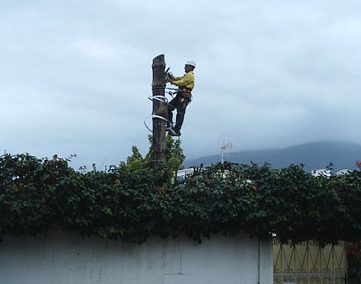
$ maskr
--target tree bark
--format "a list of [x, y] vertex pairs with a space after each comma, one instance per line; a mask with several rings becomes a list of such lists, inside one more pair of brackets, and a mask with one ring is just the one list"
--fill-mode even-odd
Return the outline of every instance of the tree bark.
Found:
[[[166, 120], [168, 117], [167, 104], [153, 98], [153, 139], [152, 143], [153, 151], [153, 168], [158, 169], [164, 167], [166, 164], [166, 147], [167, 145], [165, 137], [166, 133], [166, 121], [158, 117], [164, 117]], [[165, 67], [166, 67], [164, 54], [154, 57], [152, 67], [153, 73], [152, 90], [153, 96], [163, 96], [165, 100], [165, 88], [166, 84], [165, 73]]]

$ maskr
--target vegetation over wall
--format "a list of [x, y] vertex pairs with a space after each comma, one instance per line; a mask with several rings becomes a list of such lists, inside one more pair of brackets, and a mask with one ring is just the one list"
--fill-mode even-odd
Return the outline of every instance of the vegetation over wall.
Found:
[[[119, 239], [129, 242], [142, 242], [152, 235], [163, 237], [174, 236], [184, 234], [197, 241], [215, 234], [233, 235], [242, 230], [262, 238], [269, 238], [273, 232], [283, 242], [290, 241], [316, 240], [322, 243], [334, 243], [340, 240], [352, 241], [361, 239], [361, 171], [355, 171], [340, 177], [314, 177], [307, 173], [299, 166], [292, 165], [287, 168], [275, 170], [266, 165], [260, 166], [255, 165], [219, 164], [206, 169], [199, 169], [181, 185], [174, 183], [171, 173], [166, 171], [155, 172], [151, 170], [149, 157], [143, 158], [134, 147], [133, 153], [126, 162], [103, 171], [93, 170], [89, 172], [75, 170], [70, 167], [67, 160], [56, 157], [49, 159], [39, 159], [28, 154], [16, 155], [6, 154], [0, 157], [0, 236], [45, 234], [51, 227], [56, 225], [67, 231], [75, 231], [84, 236], [95, 236], [112, 239]], [[176, 165], [173, 155], [173, 160], [168, 160]]]

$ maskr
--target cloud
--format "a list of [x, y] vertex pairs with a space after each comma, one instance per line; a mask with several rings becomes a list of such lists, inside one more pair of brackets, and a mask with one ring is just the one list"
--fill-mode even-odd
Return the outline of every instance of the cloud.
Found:
[[110, 45], [91, 39], [85, 39], [80, 39], [70, 44], [70, 51], [76, 52], [79, 56], [83, 56], [89, 59], [97, 60], [101, 61], [105, 61], [117, 59], [117, 54], [115, 49]]
[[183, 74], [183, 63], [190, 58], [197, 62], [194, 100], [187, 110], [182, 139], [186, 155], [194, 157], [218, 151], [219, 143], [226, 138], [232, 140], [234, 150], [283, 146], [321, 139], [342, 139], [361, 143], [357, 124], [360, 101], [359, 69], [361, 58], [359, 31], [361, 27], [360, 1], [308, 1], [296, 2], [281, 0], [267, 2], [259, 0], [242, 2], [227, 0], [221, 3], [201, 1], [137, 1], [109, 0], [101, 3], [81, 1], [3, 1], [0, 5], [0, 36], [4, 44], [0, 45], [0, 96], [2, 100], [0, 111], [2, 143], [0, 148], [15, 152], [27, 152], [50, 157], [53, 153], [78, 154], [77, 164], [96, 162], [100, 164], [115, 163], [126, 158], [132, 145], [137, 145], [144, 153], [148, 148], [147, 131], [142, 122], [151, 115], [151, 102], [146, 98], [151, 94], [152, 58], [165, 52], [167, 63], [176, 75]]

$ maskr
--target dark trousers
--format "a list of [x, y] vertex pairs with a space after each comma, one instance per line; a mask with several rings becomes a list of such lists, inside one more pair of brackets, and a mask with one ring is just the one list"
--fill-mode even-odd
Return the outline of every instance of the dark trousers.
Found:
[[176, 97], [169, 102], [168, 107], [168, 120], [173, 123], [173, 112], [176, 108], [177, 109], [176, 122], [174, 129], [177, 132], [179, 132], [182, 126], [184, 119], [186, 109], [191, 99], [184, 97], [181, 93], [177, 93]]

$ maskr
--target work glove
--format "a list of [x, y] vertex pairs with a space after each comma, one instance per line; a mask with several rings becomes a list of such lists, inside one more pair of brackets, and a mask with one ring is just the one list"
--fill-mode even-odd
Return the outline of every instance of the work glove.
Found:
[[174, 79], [174, 78], [173, 74], [169, 72], [168, 74], [167, 72], [167, 81], [170, 81]]

